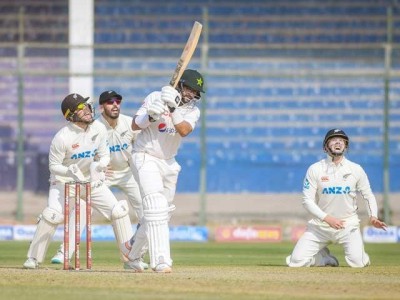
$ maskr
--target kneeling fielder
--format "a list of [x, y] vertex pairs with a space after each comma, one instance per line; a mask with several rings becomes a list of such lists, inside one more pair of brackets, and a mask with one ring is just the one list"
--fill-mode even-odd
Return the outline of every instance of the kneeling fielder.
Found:
[[303, 204], [305, 208], [313, 217], [308, 223], [307, 229], [296, 245], [291, 255], [287, 257], [286, 261], [289, 267], [332, 266], [338, 266], [338, 261], [329, 251], [327, 247], [330, 243], [337, 243], [343, 246], [346, 262], [352, 267], [364, 267], [370, 265], [370, 259], [364, 248], [357, 212], [357, 206], [356, 202], [357, 192], [360, 192], [366, 202], [370, 222], [374, 227], [385, 229], [387, 224], [377, 219], [377, 205], [376, 200], [371, 190], [368, 178], [362, 167], [346, 159], [344, 155], [349, 145], [349, 138], [341, 129], [333, 129], [327, 132], [323, 144], [324, 151], [328, 154], [326, 159], [320, 161], [310, 166], [304, 179], [303, 192]]

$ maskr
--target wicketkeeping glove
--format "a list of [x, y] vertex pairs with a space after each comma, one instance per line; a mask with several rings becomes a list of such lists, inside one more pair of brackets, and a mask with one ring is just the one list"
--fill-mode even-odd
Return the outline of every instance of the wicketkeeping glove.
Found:
[[173, 112], [176, 108], [181, 100], [181, 96], [179, 92], [173, 87], [168, 85], [169, 86], [164, 86], [161, 91], [161, 99], [168, 107], [170, 112]]
[[69, 165], [67, 175], [77, 181], [84, 181], [85, 179], [84, 175], [83, 174], [79, 168], [76, 164]]
[[99, 162], [92, 162], [90, 165], [90, 169], [91, 183], [93, 187], [97, 187], [101, 185], [104, 182], [105, 178], [105, 169], [100, 166]]

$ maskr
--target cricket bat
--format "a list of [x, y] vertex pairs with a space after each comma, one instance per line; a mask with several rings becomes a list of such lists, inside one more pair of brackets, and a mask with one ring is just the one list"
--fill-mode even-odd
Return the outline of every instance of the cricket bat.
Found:
[[202, 29], [202, 24], [196, 21], [195, 21], [190, 34], [176, 67], [171, 79], [170, 84], [172, 87], [176, 88], [177, 85], [193, 54], [196, 48]]

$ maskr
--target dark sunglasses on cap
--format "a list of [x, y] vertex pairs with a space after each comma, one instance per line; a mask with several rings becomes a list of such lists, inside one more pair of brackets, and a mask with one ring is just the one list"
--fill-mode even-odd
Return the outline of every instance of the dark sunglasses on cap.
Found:
[[109, 105], [113, 105], [115, 102], [117, 105], [121, 105], [120, 104], [122, 100], [117, 98], [113, 98], [108, 100], [105, 102], [105, 103]]
[[79, 103], [77, 106], [76, 110], [74, 111], [76, 112], [80, 110], [82, 110], [88, 105], [85, 103]]

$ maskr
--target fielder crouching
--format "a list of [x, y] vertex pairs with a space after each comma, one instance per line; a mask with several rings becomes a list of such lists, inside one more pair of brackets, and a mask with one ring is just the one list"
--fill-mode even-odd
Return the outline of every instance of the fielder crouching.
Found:
[[[100, 115], [93, 123], [99, 122], [107, 128], [108, 142], [110, 151], [110, 162], [105, 173], [97, 170], [96, 163], [91, 163], [91, 172], [92, 184], [96, 181], [107, 186], [112, 189], [117, 189], [125, 195], [138, 220], [141, 220], [143, 216], [142, 201], [138, 184], [134, 178], [130, 167], [131, 163], [131, 159], [132, 145], [138, 132], [133, 131], [131, 127], [133, 117], [121, 114], [121, 108], [123, 101], [122, 95], [112, 90], [108, 90], [101, 93], [98, 100]], [[51, 263], [56, 264], [62, 264], [64, 259], [64, 246], [62, 243], [57, 252], [51, 259]], [[85, 202], [81, 202], [81, 208], [80, 229], [83, 230], [86, 223], [85, 206]], [[143, 249], [142, 262], [143, 269], [148, 269], [148, 265], [144, 262], [143, 258], [146, 253], [146, 249]], [[73, 240], [75, 230], [71, 227], [69, 231], [71, 236], [70, 240]], [[74, 249], [69, 246], [69, 257], [72, 257]], [[120, 255], [125, 267], [127, 260], [125, 256]], [[71, 218], [74, 220], [76, 214], [72, 213]], [[73, 225], [71, 221], [70, 225]]]
[[[63, 223], [64, 217], [64, 186], [66, 182], [77, 181], [87, 182], [91, 180], [92, 186], [91, 200], [93, 207], [108, 220], [112, 222], [120, 251], [133, 234], [126, 201], [118, 201], [108, 187], [102, 183], [104, 179], [104, 173], [110, 160], [110, 156], [107, 138], [107, 131], [104, 125], [98, 122], [93, 123], [94, 110], [88, 100], [90, 98], [84, 98], [78, 94], [70, 94], [62, 101], [61, 108], [64, 117], [69, 123], [57, 132], [51, 143], [49, 154], [50, 184], [48, 203], [46, 207], [39, 218], [36, 230], [28, 251], [27, 258], [22, 267], [29, 269], [36, 269], [43, 261], [52, 238], [58, 225]], [[94, 156], [99, 160], [94, 163]], [[74, 187], [70, 186], [72, 194]]]

